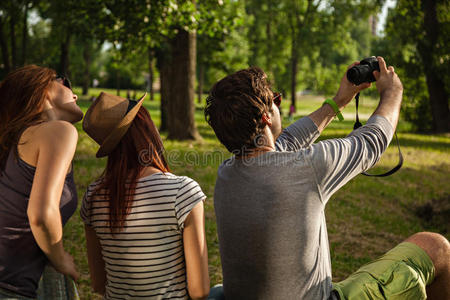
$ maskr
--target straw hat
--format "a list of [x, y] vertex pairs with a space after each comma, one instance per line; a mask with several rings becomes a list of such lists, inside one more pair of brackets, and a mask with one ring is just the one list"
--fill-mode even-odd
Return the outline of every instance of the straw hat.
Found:
[[137, 101], [131, 100], [103, 92], [101, 92], [99, 96], [89, 108], [85, 115], [83, 122], [83, 129], [92, 139], [100, 145], [100, 147], [95, 157], [102, 157], [108, 155], [117, 145], [127, 131], [141, 106], [146, 95], [146, 93]]

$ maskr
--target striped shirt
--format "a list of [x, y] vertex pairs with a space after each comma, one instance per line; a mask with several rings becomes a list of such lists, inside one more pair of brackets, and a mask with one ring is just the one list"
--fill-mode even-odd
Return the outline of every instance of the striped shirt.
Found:
[[94, 229], [102, 247], [102, 255], [104, 259], [107, 279], [104, 299], [188, 299], [185, 264], [182, 234], [185, 219], [195, 205], [206, 198], [197, 182], [190, 178], [183, 176], [177, 176], [170, 173], [157, 173], [138, 179], [132, 206], [123, 230], [112, 235], [108, 223], [108, 201], [104, 189], [93, 194], [99, 181], [92, 183], [88, 188], [83, 200], [80, 214], [85, 223]]

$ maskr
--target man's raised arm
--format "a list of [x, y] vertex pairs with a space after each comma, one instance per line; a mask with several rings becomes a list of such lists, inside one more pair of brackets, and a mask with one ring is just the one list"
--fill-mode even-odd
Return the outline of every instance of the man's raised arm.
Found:
[[[318, 138], [325, 127], [332, 121], [336, 114], [333, 108], [328, 104], [324, 104], [324, 105], [306, 117], [300, 119], [295, 122], [286, 128], [277, 140], [276, 146], [278, 150], [285, 151], [295, 151], [309, 146]], [[345, 74], [344, 74], [338, 91], [333, 99], [340, 111], [354, 98], [357, 93], [371, 86], [370, 83], [364, 83], [356, 86], [349, 82]], [[349, 66], [347, 70], [360, 63], [356, 62]]]
[[378, 57], [380, 72], [374, 70], [374, 75], [376, 79], [376, 85], [377, 89], [380, 94], [380, 101], [378, 106], [372, 115], [379, 115], [385, 117], [389, 122], [392, 126], [395, 132], [395, 130], [398, 122], [400, 109], [402, 100], [403, 88], [402, 84], [399, 78], [395, 72], [393, 66], [386, 67], [386, 63], [382, 57]]
[[[348, 81], [347, 77], [345, 73], [341, 80], [340, 86], [336, 95], [333, 99], [337, 106], [341, 112], [349, 102], [354, 98], [356, 94], [372, 85], [369, 83], [363, 83], [357, 86]], [[318, 131], [321, 133], [328, 124], [332, 121], [336, 114], [332, 106], [328, 104], [324, 104], [322, 107], [311, 113], [308, 117], [311, 118], [318, 128]], [[346, 72], [354, 66], [359, 64], [359, 62], [355, 62], [348, 67]]]

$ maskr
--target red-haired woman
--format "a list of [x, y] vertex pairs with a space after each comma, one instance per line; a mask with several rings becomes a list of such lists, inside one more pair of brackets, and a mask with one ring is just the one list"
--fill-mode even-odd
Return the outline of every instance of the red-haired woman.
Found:
[[85, 223], [89, 265], [93, 290], [104, 295], [104, 299], [204, 299], [209, 293], [209, 283], [207, 251], [204, 224], [204, 213], [203, 202], [206, 197], [196, 182], [188, 177], [172, 175], [163, 154], [164, 148], [158, 132], [147, 110], [141, 106], [145, 96], [138, 101], [129, 100], [103, 92], [87, 111], [82, 127], [100, 146], [96, 157], [108, 156], [106, 169], [100, 179], [90, 185], [82, 202], [81, 215]]
[[77, 143], [77, 131], [72, 124], [82, 119], [83, 113], [76, 103], [77, 97], [72, 91], [68, 80], [55, 74], [51, 69], [30, 65], [16, 70], [8, 74], [0, 84], [0, 263], [0, 299], [25, 299], [36, 298], [36, 292], [40, 278], [49, 260], [57, 271], [77, 279], [78, 274], [72, 257], [64, 250], [62, 241], [63, 226], [76, 210], [77, 204], [77, 197], [71, 164]]

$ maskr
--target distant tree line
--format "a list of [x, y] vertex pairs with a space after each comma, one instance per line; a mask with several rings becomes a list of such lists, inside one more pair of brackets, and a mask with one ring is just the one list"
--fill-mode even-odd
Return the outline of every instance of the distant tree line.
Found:
[[378, 15], [385, 0], [248, 0], [244, 1], [222, 0], [102, 0], [5, 0], [0, 3], [0, 78], [14, 68], [31, 63], [49, 66], [71, 77], [74, 84], [82, 87], [83, 94], [87, 94], [95, 79], [101, 87], [119, 89], [148, 89], [152, 101], [156, 92], [152, 89], [157, 78], [160, 83], [162, 130], [167, 130], [170, 139], [199, 139], [194, 119], [195, 98], [201, 100], [214, 82], [227, 74], [251, 65], [258, 65], [267, 72], [276, 90], [281, 91], [294, 107], [301, 106], [296, 95], [304, 90], [325, 94], [334, 94], [347, 65], [370, 55], [383, 55], [390, 64], [395, 65], [405, 85], [404, 117], [414, 124], [419, 131], [448, 132], [450, 128], [448, 101], [450, 68], [449, 59], [450, 15], [448, 2], [441, 0], [398, 0], [396, 6], [389, 11], [385, 34], [379, 37], [373, 33], [369, 18]]

